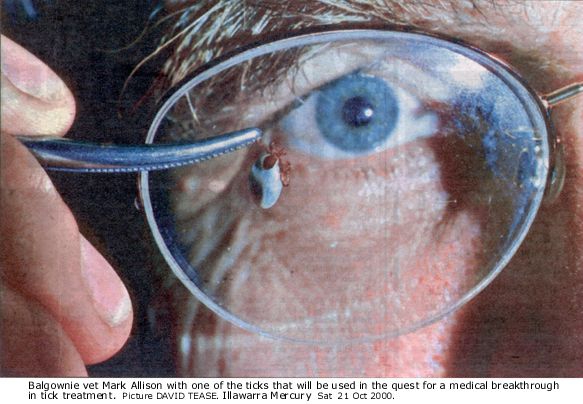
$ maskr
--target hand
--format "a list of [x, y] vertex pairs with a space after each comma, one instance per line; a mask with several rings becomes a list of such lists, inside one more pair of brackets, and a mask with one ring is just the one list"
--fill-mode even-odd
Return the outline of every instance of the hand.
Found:
[[1, 41], [2, 74], [1, 78], [0, 245], [0, 375], [51, 376], [86, 376], [85, 365], [103, 361], [118, 351], [125, 342], [131, 329], [132, 309], [128, 293], [115, 271], [92, 245], [80, 234], [74, 217], [57, 192], [50, 179], [32, 155], [12, 136], [17, 134], [62, 136], [71, 126], [75, 113], [75, 102], [71, 93], [58, 76], [30, 53], [3, 35]]

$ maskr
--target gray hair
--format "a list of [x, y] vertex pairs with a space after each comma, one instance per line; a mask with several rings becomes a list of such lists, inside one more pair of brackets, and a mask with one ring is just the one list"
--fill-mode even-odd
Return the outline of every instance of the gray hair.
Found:
[[179, 0], [173, 2], [176, 9], [163, 18], [172, 25], [170, 31], [162, 38], [161, 43], [155, 54], [166, 48], [172, 48], [172, 54], [161, 69], [163, 75], [157, 87], [168, 88], [179, 82], [201, 66], [224, 54], [254, 43], [265, 36], [291, 35], [311, 28], [336, 26], [340, 24], [354, 27], [363, 26], [399, 26], [414, 27], [419, 25], [430, 26], [432, 21], [442, 21], [445, 15], [462, 18], [466, 13], [482, 14], [481, 7], [495, 7], [491, 0], [451, 1], [437, 0], [433, 1], [365, 0], [322, 0], [300, 1], [292, 0], [285, 2], [270, 0]]

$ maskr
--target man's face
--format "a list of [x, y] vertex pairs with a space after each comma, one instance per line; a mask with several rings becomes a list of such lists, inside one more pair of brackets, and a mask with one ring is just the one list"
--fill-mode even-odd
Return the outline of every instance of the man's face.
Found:
[[[287, 146], [285, 158], [291, 164], [290, 183], [274, 207], [266, 210], [245, 205], [251, 200], [249, 186], [226, 186], [236, 179], [244, 185], [249, 173], [238, 168], [250, 166], [261, 154], [260, 150], [235, 154], [205, 170], [204, 166], [183, 170], [171, 197], [181, 228], [193, 230], [189, 243], [191, 261], [206, 277], [219, 279], [229, 273], [230, 285], [219, 292], [226, 298], [238, 301], [231, 307], [246, 318], [266, 318], [284, 329], [287, 321], [305, 314], [314, 305], [326, 305], [327, 295], [345, 301], [345, 309], [365, 312], [369, 327], [382, 330], [390, 326], [383, 300], [391, 291], [379, 279], [389, 261], [405, 274], [423, 274], [430, 284], [422, 298], [408, 306], [406, 310], [427, 310], [447, 286], [463, 284], [474, 269], [484, 217], [463, 205], [454, 210], [436, 235], [422, 226], [441, 222], [452, 197], [440, 173], [442, 157], [421, 138], [382, 152], [382, 158], [370, 153], [349, 159], [324, 159]], [[528, 236], [511, 263], [485, 291], [460, 310], [437, 323], [401, 337], [345, 346], [308, 346], [267, 339], [235, 327], [203, 308], [180, 284], [173, 289], [175, 351], [180, 372], [195, 376], [300, 376], [564, 376], [581, 374], [583, 349], [583, 296], [580, 285], [582, 276], [583, 196], [580, 191], [583, 159], [576, 154], [581, 147], [577, 134], [583, 120], [582, 101], [574, 100], [553, 110], [553, 120], [566, 150], [567, 177], [561, 196], [553, 205], [543, 206]], [[575, 2], [442, 2], [373, 5], [355, 1], [342, 5], [310, 5], [315, 15], [297, 5], [285, 10], [266, 5], [217, 8], [210, 21], [246, 16], [253, 22], [220, 44], [228, 51], [250, 42], [247, 29], [257, 28], [253, 43], [275, 32], [315, 26], [375, 28], [399, 24], [460, 39], [500, 57], [515, 68], [533, 88], [542, 94], [583, 78], [583, 51], [577, 47], [583, 30], [583, 6]], [[340, 58], [334, 49], [311, 55], [302, 72], [306, 77], [320, 58], [336, 61], [331, 77], [311, 79], [329, 82], [349, 74], [351, 56], [369, 57], [375, 50], [344, 47]], [[181, 48], [165, 67], [174, 83], [210, 57], [203, 41], [190, 40], [198, 46]], [[401, 203], [410, 207], [395, 221], [385, 221], [387, 211], [395, 212], [388, 191], [398, 191]], [[244, 117], [270, 104], [265, 98], [248, 98], [238, 111]], [[362, 192], [348, 192], [376, 182], [386, 184], [380, 199], [364, 198]], [[302, 124], [280, 125], [269, 136], [288, 146], [281, 128], [303, 128]], [[403, 252], [395, 265], [394, 253], [387, 259], [387, 244], [400, 246]], [[353, 255], [333, 253], [338, 245]], [[285, 15], [293, 24], [278, 27]], [[437, 89], [436, 78], [427, 77], [427, 82]], [[229, 92], [230, 99], [238, 100], [242, 94]], [[325, 327], [316, 338], [328, 339]], [[200, 184], [212, 191], [201, 195]], [[430, 272], [440, 265], [438, 277]], [[290, 114], [283, 121], [298, 119]], [[432, 128], [431, 116], [425, 126]], [[345, 62], [345, 71], [337, 67]]]

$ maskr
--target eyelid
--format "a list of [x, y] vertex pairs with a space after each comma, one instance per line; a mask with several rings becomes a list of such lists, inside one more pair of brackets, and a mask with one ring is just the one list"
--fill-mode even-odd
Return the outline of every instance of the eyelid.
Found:
[[430, 98], [436, 101], [445, 101], [451, 97], [451, 88], [448, 88], [443, 82], [445, 78], [441, 76], [429, 74], [419, 67], [408, 61], [393, 57], [390, 61], [382, 60], [367, 68], [367, 74], [384, 78], [391, 81], [398, 83], [401, 88], [407, 89], [413, 92], [423, 93], [426, 98]]
[[[329, 44], [312, 48], [297, 61], [298, 68], [289, 70], [287, 76], [276, 82], [274, 86], [259, 94], [248, 103], [249, 107], [245, 109], [243, 118], [244, 122], [262, 122], [263, 118], [271, 115], [281, 110], [295, 101], [300, 100], [302, 96], [332, 80], [359, 68], [364, 64], [370, 63], [381, 55], [383, 51], [382, 47], [378, 46], [374, 49], [369, 49], [365, 52], [365, 47], [348, 44], [331, 47]], [[345, 53], [348, 48], [352, 48], [354, 57], [348, 58]], [[322, 71], [327, 73], [318, 77], [317, 74]], [[264, 92], [269, 96], [265, 97], [263, 93]]]
[[353, 151], [344, 151], [330, 144], [322, 138], [321, 134], [315, 135], [320, 132], [317, 126], [315, 114], [317, 99], [320, 93], [316, 91], [305, 100], [303, 105], [290, 111], [280, 122], [283, 132], [290, 135], [285, 140], [291, 148], [309, 155], [315, 155], [320, 158], [331, 159], [351, 159], [369, 155], [390, 148], [405, 144], [411, 141], [434, 135], [439, 126], [437, 116], [429, 111], [420, 113], [421, 102], [414, 96], [403, 89], [390, 84], [400, 104], [400, 110], [393, 133], [383, 143], [371, 150]]
[[572, 74], [572, 69], [568, 69], [566, 58], [555, 55], [555, 48], [545, 44], [541, 38], [531, 39], [533, 40], [514, 37], [493, 40], [492, 38], [498, 38], [499, 27], [493, 26], [486, 33], [455, 30], [455, 34], [445, 31], [435, 33], [439, 35], [444, 35], [452, 41], [486, 54], [505, 66], [523, 79], [525, 83], [538, 93], [544, 93], [555, 89], [565, 83], [565, 77]]
[[380, 44], [368, 41], [361, 41], [357, 43], [342, 44], [334, 47], [327, 45], [312, 49], [298, 61], [298, 69], [291, 69], [285, 78], [276, 82], [275, 86], [254, 98], [245, 101], [244, 105], [248, 106], [243, 112], [243, 121], [247, 126], [252, 122], [256, 125], [267, 117], [272, 115], [297, 101], [302, 102], [302, 97], [330, 82], [353, 71], [360, 71], [398, 83], [405, 89], [410, 88], [412, 92], [417, 88], [422, 88], [424, 94], [436, 100], [444, 100], [451, 95], [446, 86], [440, 83], [441, 77], [433, 77], [425, 72], [412, 61], [408, 61], [392, 55], [386, 44]]

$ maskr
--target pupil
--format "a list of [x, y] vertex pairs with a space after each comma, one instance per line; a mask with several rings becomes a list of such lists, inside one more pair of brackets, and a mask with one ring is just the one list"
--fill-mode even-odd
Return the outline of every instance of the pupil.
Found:
[[370, 123], [374, 115], [374, 110], [373, 106], [369, 100], [360, 96], [356, 96], [347, 100], [342, 107], [342, 116], [344, 121], [349, 125], [356, 127], [364, 126]]
[[357, 153], [369, 152], [382, 145], [392, 133], [396, 125], [399, 115], [398, 99], [392, 89], [385, 80], [372, 76], [357, 73], [353, 73], [332, 81], [319, 89], [316, 104], [316, 120], [322, 137], [332, 145], [343, 151]]

